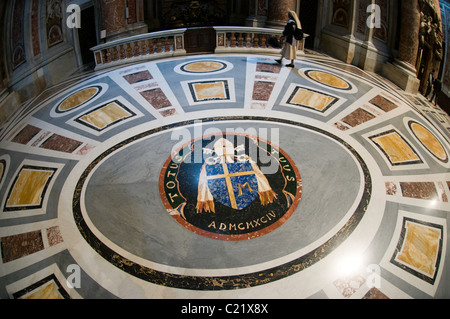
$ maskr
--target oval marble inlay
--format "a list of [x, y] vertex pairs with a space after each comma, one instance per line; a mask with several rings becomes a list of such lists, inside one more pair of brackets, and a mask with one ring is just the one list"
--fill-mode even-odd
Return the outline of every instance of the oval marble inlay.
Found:
[[333, 75], [329, 73], [318, 71], [308, 71], [304, 73], [310, 78], [322, 84], [335, 88], [344, 90], [348, 90], [352, 88], [352, 87], [348, 82], [341, 78], [337, 76]]
[[448, 156], [442, 145], [436, 137], [430, 131], [420, 124], [410, 120], [409, 125], [412, 131], [416, 137], [428, 151], [441, 161], [446, 162], [448, 161]]
[[71, 95], [62, 101], [59, 105], [56, 110], [59, 113], [66, 112], [75, 108], [89, 101], [99, 94], [101, 90], [101, 87], [97, 86], [92, 87], [86, 88], [75, 93]]
[[182, 71], [190, 73], [207, 73], [220, 71], [226, 68], [226, 64], [223, 63], [218, 61], [197, 61], [199, 62], [194, 62], [183, 65], [181, 68]]

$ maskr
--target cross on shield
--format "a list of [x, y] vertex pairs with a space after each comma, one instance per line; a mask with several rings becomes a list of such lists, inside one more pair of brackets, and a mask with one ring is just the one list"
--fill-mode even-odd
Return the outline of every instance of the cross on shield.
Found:
[[258, 196], [258, 183], [256, 174], [250, 162], [238, 162], [234, 163], [219, 163], [212, 165], [207, 165], [206, 170], [209, 190], [215, 199], [224, 205], [237, 210], [242, 210], [252, 203], [254, 199]]

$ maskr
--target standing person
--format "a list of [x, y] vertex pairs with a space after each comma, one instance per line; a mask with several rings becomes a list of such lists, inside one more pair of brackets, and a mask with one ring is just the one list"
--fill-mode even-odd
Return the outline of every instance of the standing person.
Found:
[[433, 99], [435, 99], [434, 105], [436, 105], [437, 101], [437, 97], [440, 92], [441, 92], [442, 84], [439, 78], [436, 78], [433, 83], [433, 94], [430, 100], [428, 100], [432, 103]]
[[289, 19], [287, 23], [283, 32], [284, 40], [284, 44], [281, 53], [282, 57], [276, 61], [280, 64], [282, 63], [282, 59], [284, 58], [291, 61], [291, 63], [285, 66], [290, 67], [294, 67], [294, 61], [297, 55], [298, 42], [297, 41], [302, 39], [303, 37], [302, 27], [297, 15], [294, 11], [289, 11], [288, 15]]
[[434, 80], [434, 75], [435, 71], [433, 68], [432, 72], [430, 72], [428, 79], [427, 88], [427, 90], [425, 96], [427, 99], [428, 97], [431, 92], [433, 86]]

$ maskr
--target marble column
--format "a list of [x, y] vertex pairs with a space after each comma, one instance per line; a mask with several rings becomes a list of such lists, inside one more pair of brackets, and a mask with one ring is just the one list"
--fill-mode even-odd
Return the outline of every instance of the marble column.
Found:
[[297, 0], [268, 0], [268, 19], [266, 27], [283, 29], [285, 26], [288, 19], [288, 11], [292, 10], [296, 11], [297, 7]]
[[[101, 30], [106, 30], [106, 36], [105, 41], [108, 42], [120, 38], [142, 33], [148, 32], [148, 27], [143, 21], [143, 0], [134, 0], [130, 1], [124, 0], [100, 0], [101, 10]], [[127, 10], [128, 12], [128, 18], [127, 15]]]
[[419, 46], [420, 13], [419, 4], [417, 0], [412, 1], [410, 0], [401, 0], [401, 10], [402, 14], [400, 32], [400, 38], [398, 56], [397, 60], [403, 64], [407, 68], [416, 73], [415, 65], [417, 61], [417, 57]]
[[268, 8], [267, 7], [267, 1], [265, 0], [250, 0], [249, 3], [249, 16], [246, 20], [246, 26], [255, 27], [264, 27], [266, 23], [267, 19]]
[[120, 37], [120, 33], [126, 29], [126, 19], [125, 15], [126, 5], [126, 0], [101, 0], [101, 30], [106, 30], [106, 42], [107, 42]]
[[417, 56], [419, 48], [420, 11], [418, 0], [401, 0], [399, 10], [401, 10], [400, 33], [398, 56], [393, 63], [386, 63], [383, 67], [382, 73], [385, 76], [404, 90], [409, 93], [418, 93], [420, 82], [417, 78], [417, 72], [416, 68]]

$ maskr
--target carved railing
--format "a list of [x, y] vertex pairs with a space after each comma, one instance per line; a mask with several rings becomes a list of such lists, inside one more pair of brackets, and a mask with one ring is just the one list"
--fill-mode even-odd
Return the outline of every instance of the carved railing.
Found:
[[96, 70], [107, 67], [133, 62], [137, 62], [140, 60], [148, 60], [174, 56], [178, 56], [187, 54], [184, 48], [184, 33], [187, 29], [179, 29], [156, 32], [142, 34], [112, 41], [91, 48], [94, 54], [96, 66]]
[[[184, 34], [187, 28], [148, 33], [124, 38], [101, 44], [91, 48], [95, 56], [96, 70], [123, 64], [168, 57], [186, 55]], [[283, 43], [282, 30], [278, 29], [228, 26], [226, 27], [214, 27], [216, 34], [216, 44], [214, 53], [232, 53], [279, 54], [281, 47]], [[298, 54], [303, 53], [303, 41], [299, 41]]]
[[[278, 53], [283, 43], [282, 30], [265, 28], [245, 27], [213, 27], [216, 31], [216, 53], [231, 53], [235, 52], [250, 53]], [[275, 44], [279, 44], [278, 48]]]

